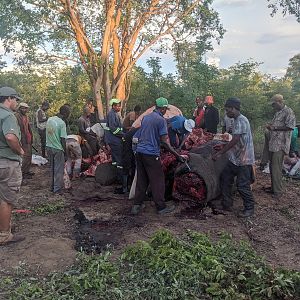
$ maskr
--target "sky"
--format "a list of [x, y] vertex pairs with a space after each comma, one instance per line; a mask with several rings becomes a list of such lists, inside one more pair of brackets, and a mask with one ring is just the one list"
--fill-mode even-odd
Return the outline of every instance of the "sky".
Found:
[[[207, 63], [216, 65], [217, 67], [226, 68], [238, 62], [244, 62], [251, 58], [255, 61], [264, 63], [260, 67], [260, 71], [275, 76], [280, 77], [284, 75], [290, 58], [296, 54], [300, 53], [300, 23], [297, 22], [295, 16], [282, 16], [281, 12], [272, 17], [270, 15], [271, 11], [267, 6], [267, 0], [215, 0], [213, 5], [214, 9], [218, 12], [221, 22], [226, 30], [224, 37], [221, 41], [220, 45], [214, 44], [214, 51], [207, 53], [206, 58]], [[160, 57], [164, 73], [174, 73], [176, 70], [175, 63], [171, 54], [165, 54]], [[139, 65], [145, 66], [147, 58], [158, 55], [149, 52], [139, 61]]]
[[[263, 63], [259, 69], [264, 73], [279, 77], [284, 76], [290, 58], [299, 53], [300, 53], [300, 23], [297, 22], [295, 16], [282, 16], [280, 11], [273, 17], [270, 16], [271, 11], [267, 6], [267, 0], [215, 0], [212, 7], [218, 12], [222, 24], [226, 31], [225, 35], [220, 44], [214, 43], [214, 51], [206, 54], [206, 62], [221, 68], [227, 68], [238, 62], [244, 62], [251, 58], [255, 61]], [[137, 63], [148, 71], [146, 63], [147, 59], [152, 56], [161, 56], [162, 69], [164, 73], [176, 73], [176, 65], [171, 53], [159, 55], [148, 50], [140, 59]], [[8, 64], [8, 69], [12, 69], [11, 58], [6, 57]], [[0, 54], [4, 52], [0, 42]]]

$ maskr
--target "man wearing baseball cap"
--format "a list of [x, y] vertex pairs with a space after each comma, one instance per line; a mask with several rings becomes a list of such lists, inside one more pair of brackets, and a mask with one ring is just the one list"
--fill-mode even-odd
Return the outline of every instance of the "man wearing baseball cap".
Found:
[[158, 214], [165, 214], [173, 211], [175, 207], [173, 206], [166, 206], [164, 197], [165, 191], [165, 180], [160, 158], [160, 146], [164, 147], [169, 151], [174, 154], [179, 161], [184, 162], [184, 158], [177, 153], [169, 143], [168, 136], [167, 123], [163, 116], [168, 108], [168, 99], [161, 97], [156, 100], [156, 107], [154, 111], [146, 116], [142, 119], [141, 126], [134, 136], [134, 138], [138, 140], [135, 151], [136, 155], [137, 180], [134, 200], [134, 204], [131, 211], [133, 215], [139, 214], [144, 207], [143, 201], [144, 202], [148, 185], [150, 185], [151, 190]]
[[112, 164], [116, 167], [119, 181], [122, 182], [122, 188], [118, 188], [114, 191], [117, 193], [123, 193], [127, 192], [127, 180], [123, 173], [123, 143], [122, 139], [124, 135], [121, 118], [119, 113], [121, 110], [121, 100], [114, 98], [110, 100], [110, 104], [111, 108], [107, 115], [107, 129], [109, 129], [105, 131], [105, 141], [111, 149], [112, 159]]
[[296, 120], [295, 115], [291, 108], [290, 108], [285, 105], [283, 96], [280, 94], [275, 94], [271, 99], [270, 105], [272, 106], [275, 112], [274, 116], [272, 120], [266, 127], [265, 139], [265, 143], [261, 165], [270, 162], [271, 186], [270, 190], [267, 192], [270, 192], [275, 200], [279, 200], [283, 193], [282, 174], [282, 168], [284, 155], [288, 155], [289, 153], [292, 133], [296, 125]]
[[17, 113], [15, 115], [17, 119], [21, 132], [21, 144], [24, 151], [24, 154], [22, 162], [22, 173], [23, 179], [31, 179], [34, 174], [34, 173], [30, 171], [32, 156], [32, 150], [33, 136], [28, 116], [29, 106], [27, 103], [23, 102], [22, 101], [19, 105]]
[[15, 90], [9, 87], [2, 87], [0, 90], [0, 122], [1, 126], [0, 135], [0, 246], [23, 240], [24, 238], [11, 234], [11, 216], [13, 207], [17, 202], [17, 195], [20, 189], [22, 180], [21, 163], [21, 157], [25, 154], [20, 144], [21, 136], [20, 130], [14, 112], [17, 108], [17, 101], [22, 100]]

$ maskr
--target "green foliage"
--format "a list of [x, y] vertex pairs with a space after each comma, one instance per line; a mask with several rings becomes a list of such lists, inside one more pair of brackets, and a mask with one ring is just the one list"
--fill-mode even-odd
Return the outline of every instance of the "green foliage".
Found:
[[300, 22], [300, 8], [299, 1], [295, 0], [267, 0], [269, 3], [268, 7], [272, 9], [272, 11], [271, 15], [273, 16], [277, 13], [278, 9], [281, 9], [283, 14], [284, 15], [288, 14], [287, 13], [295, 16], [296, 17], [298, 22]]
[[53, 202], [53, 201], [41, 204], [33, 209], [34, 213], [38, 215], [46, 215], [56, 213], [64, 209], [65, 203], [63, 200], [58, 200], [60, 201]]
[[[227, 98], [234, 96], [239, 97], [242, 102], [242, 113], [249, 118], [252, 128], [257, 152], [261, 152], [261, 144], [263, 140], [265, 124], [272, 119], [274, 113], [268, 101], [274, 94], [279, 93], [283, 95], [287, 103], [294, 111], [299, 121], [300, 115], [300, 93], [297, 89], [299, 78], [291, 76], [297, 71], [288, 71], [287, 76], [280, 78], [275, 78], [259, 72], [258, 68], [260, 64], [251, 60], [243, 63], [238, 63], [227, 69], [218, 69], [203, 62], [200, 54], [191, 53], [191, 59], [185, 58], [178, 62], [178, 76], [163, 73], [160, 59], [156, 57], [147, 61], [150, 71], [146, 72], [142, 67], [133, 68], [131, 92], [127, 106], [127, 111], [131, 110], [136, 104], [140, 104], [144, 110], [153, 105], [154, 101], [157, 97], [163, 96], [169, 99], [170, 103], [180, 108], [186, 117], [191, 117], [195, 106], [194, 100], [196, 96], [214, 95], [215, 105], [220, 111], [220, 118], [224, 116], [224, 104]], [[76, 122], [81, 113], [86, 100], [92, 95], [87, 76], [80, 66], [62, 68], [57, 70], [47, 69], [40, 71], [29, 70], [25, 72], [0, 72], [0, 85], [8, 85], [17, 89], [21, 94], [26, 102], [30, 104], [32, 118], [39, 104], [46, 98], [51, 104], [49, 116], [57, 113], [60, 106], [66, 103], [71, 104], [72, 110], [70, 120], [70, 133], [77, 133]], [[295, 58], [290, 60], [294, 62]]]
[[55, 70], [53, 69], [46, 69], [38, 71], [31, 69], [21, 72], [16, 71], [4, 72], [0, 72], [0, 86], [10, 86], [16, 89], [20, 94], [25, 102], [29, 103], [32, 123], [35, 117], [35, 112], [44, 100], [47, 100], [50, 104], [50, 108], [47, 115], [51, 116], [57, 114], [61, 106], [66, 103], [70, 104], [72, 109], [69, 121], [71, 124], [75, 124], [81, 113], [87, 99], [91, 97], [92, 94], [87, 76], [80, 66], [73, 67], [67, 67]]
[[[16, 282], [10, 295], [10, 299], [51, 299], [55, 300], [66, 299], [216, 299], [234, 299], [238, 300], [245, 299], [298, 299], [300, 295], [300, 274], [293, 271], [275, 270], [268, 266], [262, 258], [258, 257], [251, 247], [245, 242], [235, 242], [229, 235], [223, 235], [218, 241], [214, 242], [206, 235], [189, 231], [183, 239], [174, 237], [169, 231], [160, 230], [152, 237], [149, 242], [141, 241], [127, 248], [117, 261], [110, 261], [110, 252], [103, 255], [87, 256], [83, 254], [79, 255], [77, 265], [69, 271], [63, 274], [55, 274], [41, 281], [33, 278]], [[12, 288], [11, 280], [8, 280], [8, 286]]]
[[[173, 45], [189, 42], [192, 48], [196, 39], [201, 40], [206, 49], [211, 49], [213, 39], [218, 41], [223, 37], [224, 31], [217, 14], [212, 7], [212, 0], [148, 1], [133, 0], [128, 3], [123, 1], [86, 0], [82, 1], [32, 0], [1, 0], [0, 5], [0, 38], [3, 42], [5, 54], [10, 53], [18, 64], [24, 67], [32, 64], [43, 65], [47, 64], [60, 66], [59, 62], [70, 63], [75, 61], [80, 63], [88, 75], [95, 97], [100, 105], [100, 94], [104, 96], [107, 105], [111, 97], [115, 96], [127, 99], [127, 90], [130, 90], [130, 80], [127, 80], [135, 64], [144, 53], [154, 45], [158, 46], [157, 51], [175, 50]], [[103, 115], [102, 107], [99, 107], [99, 114]], [[176, 43], [169, 43], [171, 37]]]

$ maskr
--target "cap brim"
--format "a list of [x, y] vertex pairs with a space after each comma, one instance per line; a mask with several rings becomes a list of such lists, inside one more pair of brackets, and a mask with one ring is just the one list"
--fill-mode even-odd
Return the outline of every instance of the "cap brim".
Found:
[[13, 98], [14, 97], [18, 100], [16, 101], [21, 101], [24, 100], [20, 97], [16, 95], [16, 97], [14, 94]]

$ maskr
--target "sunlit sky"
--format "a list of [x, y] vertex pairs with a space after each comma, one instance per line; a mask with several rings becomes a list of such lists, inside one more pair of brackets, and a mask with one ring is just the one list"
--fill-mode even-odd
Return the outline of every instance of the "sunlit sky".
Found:
[[[271, 10], [267, 7], [268, 3], [267, 0], [215, 0], [213, 7], [219, 14], [223, 26], [226, 30], [224, 37], [221, 41], [220, 45], [214, 44], [214, 51], [206, 54], [206, 61], [219, 67], [226, 68], [238, 62], [243, 62], [251, 58], [255, 61], [264, 63], [260, 67], [260, 71], [276, 76], [280, 76], [284, 75], [290, 58], [300, 52], [300, 25], [294, 16], [283, 16], [279, 13], [273, 17], [270, 16]], [[165, 54], [160, 57], [164, 73], [176, 71], [175, 63], [171, 54]], [[139, 61], [139, 65], [146, 66], [145, 62], [151, 56], [158, 56], [149, 52]]]
[[[219, 14], [221, 22], [226, 31], [224, 37], [221, 41], [220, 45], [214, 43], [214, 51], [206, 54], [206, 59], [207, 63], [216, 65], [217, 67], [226, 68], [238, 62], [244, 62], [251, 58], [255, 61], [263, 63], [260, 67], [260, 71], [279, 77], [284, 75], [287, 67], [289, 59], [300, 52], [300, 23], [297, 22], [295, 16], [282, 16], [281, 12], [273, 17], [270, 16], [271, 10], [267, 7], [268, 3], [267, 0], [215, 0], [213, 6]], [[159, 55], [148, 50], [137, 63], [147, 70], [146, 60], [153, 56], [160, 56], [162, 67], [164, 73], [176, 73], [176, 64], [171, 53]], [[8, 69], [12, 69], [12, 57], [6, 57], [8, 65]], [[0, 54], [3, 54], [3, 48], [0, 41]]]

